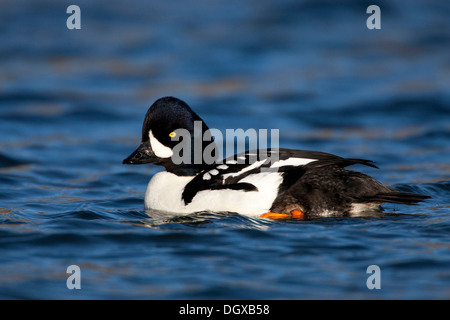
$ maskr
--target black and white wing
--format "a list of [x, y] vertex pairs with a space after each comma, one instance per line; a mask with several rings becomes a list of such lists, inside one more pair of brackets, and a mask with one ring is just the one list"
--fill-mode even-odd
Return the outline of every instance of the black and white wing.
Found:
[[247, 176], [260, 174], [263, 179], [265, 173], [278, 173], [283, 177], [284, 185], [293, 183], [300, 178], [307, 168], [312, 167], [334, 165], [343, 167], [357, 163], [375, 167], [370, 161], [358, 159], [345, 159], [335, 155], [321, 152], [303, 150], [283, 149], [261, 149], [248, 151], [241, 153], [217, 162], [215, 165], [201, 172], [190, 182], [186, 186], [182, 195], [185, 204], [189, 204], [198, 192], [205, 190], [221, 190], [225, 189], [236, 190], [240, 190], [244, 192], [258, 191], [257, 187], [251, 183], [241, 181]]

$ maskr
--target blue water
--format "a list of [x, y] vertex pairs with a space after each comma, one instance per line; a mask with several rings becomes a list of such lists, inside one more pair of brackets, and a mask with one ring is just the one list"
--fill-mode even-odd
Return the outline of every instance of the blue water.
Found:
[[[104, 299], [121, 298], [156, 299], [450, 299], [450, 4], [445, 1], [376, 1], [381, 9], [381, 30], [366, 29], [366, 7], [373, 3], [361, 1], [197, 1], [195, 5], [186, 1], [21, 1], [0, 2], [0, 299]], [[333, 218], [304, 221], [269, 221], [222, 213], [204, 213], [177, 218], [164, 217], [142, 209], [146, 183], [160, 168], [149, 166], [125, 166], [120, 163], [138, 146], [144, 114], [154, 99], [171, 94], [188, 102], [213, 129], [280, 129], [280, 147], [325, 151], [347, 157], [373, 159], [381, 169], [354, 167], [398, 189], [431, 195], [432, 199], [415, 206], [386, 205], [383, 217]], [[81, 6], [81, 30], [66, 29], [66, 7], [73, 3]], [[372, 264], [381, 267], [381, 289], [368, 290], [366, 269]], [[66, 283], [69, 265], [81, 267], [81, 289], [68, 290]]]

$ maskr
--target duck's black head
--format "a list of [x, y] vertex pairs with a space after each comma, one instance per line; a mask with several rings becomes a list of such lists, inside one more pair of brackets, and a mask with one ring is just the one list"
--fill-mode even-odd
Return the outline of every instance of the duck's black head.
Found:
[[127, 158], [122, 162], [125, 164], [144, 164], [149, 163], [161, 165], [165, 167], [167, 171], [175, 173], [179, 175], [191, 175], [213, 164], [217, 156], [217, 149], [212, 155], [208, 154], [204, 155], [204, 151], [207, 146], [209, 151], [214, 143], [208, 128], [201, 118], [183, 101], [174, 97], [164, 97], [155, 101], [146, 113], [142, 130], [142, 137], [140, 146]]

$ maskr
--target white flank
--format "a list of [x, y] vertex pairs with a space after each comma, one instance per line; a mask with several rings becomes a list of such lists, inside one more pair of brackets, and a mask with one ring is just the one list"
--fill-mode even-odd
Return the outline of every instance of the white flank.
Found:
[[236, 212], [244, 215], [253, 216], [258, 216], [263, 213], [268, 212], [278, 193], [278, 188], [282, 181], [282, 176], [276, 172], [251, 174], [240, 181], [250, 183], [256, 187], [258, 191], [249, 191], [225, 189], [221, 190], [205, 190], [198, 192], [189, 204], [185, 205], [182, 199], [182, 194], [186, 185], [193, 177], [180, 177], [168, 172], [164, 171], [156, 174], [151, 180], [148, 185], [145, 196], [145, 209], [151, 209], [172, 212], [180, 214], [185, 214], [208, 210], [214, 212]]
[[160, 158], [168, 158], [172, 156], [173, 152], [171, 148], [165, 146], [156, 139], [153, 135], [151, 130], [150, 129], [149, 134], [150, 144], [153, 151], [156, 156]]

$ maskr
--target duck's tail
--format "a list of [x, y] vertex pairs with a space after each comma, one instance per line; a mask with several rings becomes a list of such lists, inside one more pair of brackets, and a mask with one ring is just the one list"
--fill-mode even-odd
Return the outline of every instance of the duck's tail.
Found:
[[413, 193], [407, 192], [397, 191], [399, 190], [390, 189], [393, 191], [378, 194], [367, 199], [368, 202], [385, 202], [402, 204], [413, 205], [425, 200], [431, 198], [430, 196]]

